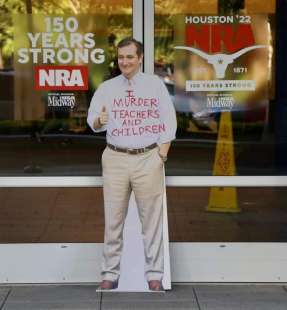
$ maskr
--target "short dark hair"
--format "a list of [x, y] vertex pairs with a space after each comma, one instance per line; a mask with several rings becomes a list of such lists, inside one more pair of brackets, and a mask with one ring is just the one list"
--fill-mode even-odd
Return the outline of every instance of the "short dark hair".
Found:
[[143, 44], [135, 39], [131, 37], [128, 37], [123, 39], [118, 43], [117, 47], [117, 51], [120, 48], [133, 44], [136, 46], [136, 52], [139, 58], [142, 54], [143, 56]]

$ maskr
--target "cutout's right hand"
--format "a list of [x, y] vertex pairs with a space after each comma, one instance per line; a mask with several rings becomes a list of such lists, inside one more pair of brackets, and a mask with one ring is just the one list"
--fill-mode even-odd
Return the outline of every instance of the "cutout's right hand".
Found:
[[105, 125], [109, 122], [108, 121], [109, 116], [105, 106], [103, 106], [102, 111], [101, 111], [99, 119], [100, 125]]

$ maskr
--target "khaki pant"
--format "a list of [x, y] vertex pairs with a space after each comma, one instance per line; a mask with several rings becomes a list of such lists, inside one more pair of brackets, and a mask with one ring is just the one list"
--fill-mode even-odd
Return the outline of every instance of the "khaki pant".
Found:
[[145, 274], [147, 281], [154, 280], [161, 280], [163, 276], [163, 247], [162, 224], [163, 220], [162, 216], [163, 186], [163, 163], [158, 154], [158, 147], [142, 154], [134, 155], [113, 151], [107, 147], [103, 152], [102, 159], [104, 188], [105, 228], [105, 234], [103, 255], [102, 276], [103, 280], [109, 280], [114, 281], [118, 279], [120, 275], [120, 261], [123, 245], [123, 231], [125, 219], [127, 214], [130, 195], [132, 190], [134, 192], [142, 229], [145, 257]]

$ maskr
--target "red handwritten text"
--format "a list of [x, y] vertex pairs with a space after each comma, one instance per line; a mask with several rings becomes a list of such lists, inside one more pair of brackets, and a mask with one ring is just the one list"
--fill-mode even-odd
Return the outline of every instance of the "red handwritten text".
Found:
[[163, 124], [159, 124], [161, 125], [149, 125], [142, 127], [133, 127], [129, 128], [115, 129], [112, 131], [112, 135], [115, 136], [135, 136], [142, 135], [148, 133], [152, 133], [157, 134], [165, 131], [165, 125]]
[[118, 118], [122, 119], [131, 118], [143, 119], [154, 118], [159, 118], [159, 114], [158, 110], [149, 110], [151, 109], [138, 111], [134, 110], [126, 110], [122, 109], [120, 110], [112, 110], [113, 117], [116, 119]]

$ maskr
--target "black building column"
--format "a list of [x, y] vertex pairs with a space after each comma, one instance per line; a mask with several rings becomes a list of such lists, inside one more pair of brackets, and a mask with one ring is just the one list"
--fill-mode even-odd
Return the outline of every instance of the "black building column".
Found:
[[275, 156], [275, 163], [277, 171], [279, 175], [287, 174], [287, 0], [276, 0], [276, 33], [275, 60], [276, 64], [275, 67], [276, 81], [275, 124], [275, 137], [276, 141]]

